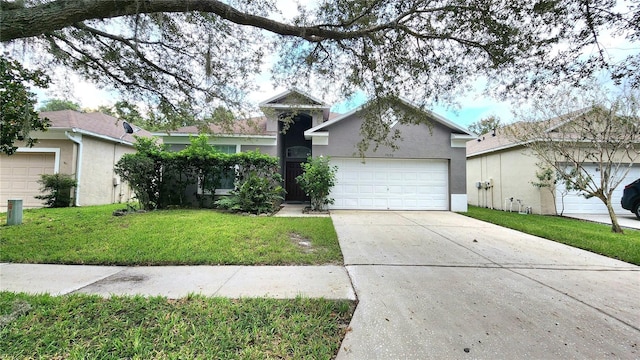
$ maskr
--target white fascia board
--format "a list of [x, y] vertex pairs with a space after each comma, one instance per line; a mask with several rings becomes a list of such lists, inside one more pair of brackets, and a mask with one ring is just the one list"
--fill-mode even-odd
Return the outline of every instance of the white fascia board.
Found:
[[325, 122], [305, 131], [305, 138], [308, 134], [309, 136], [314, 135], [315, 132], [324, 128], [332, 125], [349, 117], [362, 110], [364, 106], [361, 106], [347, 113], [341, 115], [335, 118]]
[[471, 135], [455, 134], [451, 134], [451, 147], [458, 148], [466, 148], [466, 143], [471, 140], [475, 139], [476, 137]]
[[65, 131], [67, 131], [78, 134], [85, 135], [97, 138], [111, 142], [117, 143], [130, 146], [132, 147], [135, 146], [131, 142], [120, 139], [115, 138], [95, 133], [81, 129], [77, 128], [72, 128]]
[[19, 147], [15, 152], [26, 153], [54, 153], [54, 174], [59, 173], [60, 161], [60, 152], [61, 152], [60, 148], [45, 148], [31, 147], [33, 148], [25, 147]]
[[[208, 143], [218, 145], [253, 145], [272, 146], [276, 146], [277, 139], [276, 136], [215, 136], [210, 138], [209, 136]], [[186, 145], [190, 144], [190, 140], [189, 136], [194, 134], [184, 134], [186, 135], [170, 136], [163, 137], [163, 144], [173, 144]]]

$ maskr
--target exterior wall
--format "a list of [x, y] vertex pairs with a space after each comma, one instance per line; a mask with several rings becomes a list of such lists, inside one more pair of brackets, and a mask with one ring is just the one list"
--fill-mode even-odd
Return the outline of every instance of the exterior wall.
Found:
[[[524, 207], [531, 207], [533, 213], [542, 214], [555, 214], [555, 207], [553, 197], [551, 192], [553, 189], [535, 187], [531, 183], [537, 181], [536, 173], [539, 169], [537, 165], [537, 158], [528, 151], [522, 148], [514, 148], [509, 150], [471, 157], [467, 159], [467, 188], [469, 204], [476, 206], [505, 210], [505, 199], [513, 198], [513, 203], [506, 202], [506, 211], [512, 206], [513, 211], [519, 211], [519, 198]], [[477, 189], [476, 182], [486, 183], [488, 181], [492, 182], [492, 187]]]
[[[127, 186], [121, 182], [114, 172], [114, 166], [125, 153], [134, 153], [135, 149], [129, 146], [101, 140], [87, 136], [82, 136], [83, 145], [82, 166], [80, 178], [78, 204], [83, 206], [125, 202], [129, 200], [132, 195]], [[114, 186], [114, 178], [116, 178], [116, 183]]]
[[[424, 125], [409, 125], [397, 124], [392, 130], [399, 129], [402, 138], [396, 141], [397, 149], [393, 149], [386, 146], [380, 146], [377, 151], [368, 150], [365, 154], [365, 162], [367, 157], [372, 158], [449, 159], [449, 169], [450, 179], [449, 190], [451, 194], [467, 194], [466, 180], [466, 155], [465, 148], [451, 148], [451, 129], [438, 123], [434, 123], [431, 127]], [[355, 157], [359, 156], [357, 145], [361, 138], [360, 129], [363, 120], [356, 114], [351, 118], [340, 121], [326, 128], [329, 134], [328, 145], [313, 145], [313, 156], [322, 155], [340, 157]]]
[[261, 153], [273, 156], [277, 156], [277, 150], [276, 146], [272, 146], [250, 145], [243, 145], [242, 144], [241, 149], [242, 152], [259, 150]]

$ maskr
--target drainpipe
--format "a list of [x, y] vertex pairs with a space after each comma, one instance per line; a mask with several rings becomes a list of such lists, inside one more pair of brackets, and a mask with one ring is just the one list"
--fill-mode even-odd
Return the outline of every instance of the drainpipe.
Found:
[[[76, 180], [77, 184], [75, 188], [75, 195], [74, 206], [80, 206], [80, 188], [82, 169], [82, 164], [83, 144], [81, 135], [77, 137], [65, 130], [65, 134], [68, 139], [72, 141], [78, 145], [78, 152], [76, 162]], [[77, 131], [75, 128], [71, 130], [75, 133]]]

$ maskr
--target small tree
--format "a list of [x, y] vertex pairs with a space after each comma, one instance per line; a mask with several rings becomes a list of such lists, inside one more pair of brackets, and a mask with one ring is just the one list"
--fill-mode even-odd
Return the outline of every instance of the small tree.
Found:
[[334, 199], [329, 198], [330, 190], [335, 184], [335, 179], [337, 170], [337, 166], [331, 166], [329, 157], [320, 156], [315, 158], [309, 157], [307, 162], [301, 164], [304, 173], [295, 179], [311, 200], [311, 207], [313, 211], [321, 211], [325, 210], [325, 206], [334, 203]]
[[[556, 170], [556, 178], [565, 184], [567, 189], [576, 190], [586, 198], [594, 197], [600, 199], [606, 207], [612, 222], [612, 232], [623, 233], [613, 208], [613, 192], [626, 177], [634, 163], [640, 162], [640, 106], [638, 90], [632, 90], [618, 95], [612, 98], [609, 94], [602, 94], [594, 87], [587, 89], [575, 89], [563, 90], [546, 100], [542, 100], [535, 105], [533, 115], [538, 117], [514, 125], [508, 128], [508, 132], [513, 138], [531, 151], [545, 166]], [[568, 107], [581, 106], [581, 110], [569, 111]], [[597, 176], [588, 169], [595, 165]]]
[[47, 194], [35, 196], [36, 199], [45, 200], [45, 206], [53, 208], [66, 207], [70, 206], [71, 200], [71, 189], [77, 185], [77, 182], [72, 175], [59, 173], [57, 174], [42, 174], [38, 183], [42, 184], [41, 191]]

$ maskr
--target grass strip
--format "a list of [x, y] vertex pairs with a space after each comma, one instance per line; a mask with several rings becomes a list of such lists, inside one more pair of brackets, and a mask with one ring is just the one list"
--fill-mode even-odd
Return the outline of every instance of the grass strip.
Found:
[[603, 224], [557, 216], [529, 215], [522, 215], [515, 212], [506, 212], [498, 210], [469, 206], [468, 212], [460, 214], [474, 218], [551, 240], [624, 261], [636, 265], [640, 265], [640, 230], [625, 229], [624, 234], [612, 233], [610, 225]]
[[[111, 265], [306, 265], [334, 263], [342, 264], [342, 256], [337, 237], [331, 218], [296, 218], [244, 216], [208, 210], [171, 210], [132, 214], [118, 217], [111, 214], [123, 205], [110, 205], [72, 208], [25, 210], [23, 217], [23, 224], [14, 226], [0, 225], [0, 262]], [[6, 224], [6, 214], [1, 214], [0, 224]]]
[[159, 297], [120, 297], [102, 298], [97, 296], [76, 294], [56, 297], [48, 295], [32, 295], [0, 292], [0, 358], [7, 358], [154, 359], [178, 358], [189, 359], [330, 359], [334, 357], [346, 332], [355, 306], [353, 302], [302, 298], [290, 300], [264, 299], [239, 299], [210, 298], [194, 295], [175, 300]]

